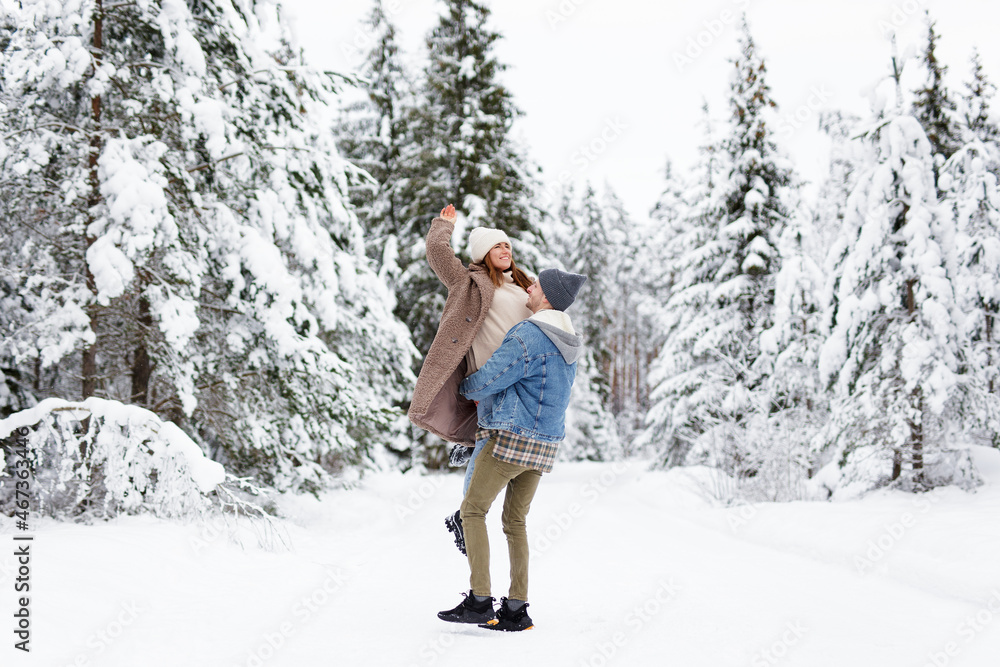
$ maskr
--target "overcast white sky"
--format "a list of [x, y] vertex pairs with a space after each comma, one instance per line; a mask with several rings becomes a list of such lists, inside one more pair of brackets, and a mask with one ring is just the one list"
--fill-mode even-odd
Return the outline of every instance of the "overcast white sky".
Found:
[[[565, 174], [578, 182], [609, 183], [622, 197], [633, 216], [645, 215], [663, 189], [662, 169], [668, 156], [679, 170], [691, 166], [702, 137], [699, 125], [703, 100], [707, 100], [715, 118], [727, 115], [726, 99], [741, 14], [746, 12], [752, 33], [768, 69], [768, 82], [778, 106], [778, 141], [808, 178], [821, 174], [822, 146], [813, 133], [817, 103], [858, 113], [867, 112], [866, 91], [888, 71], [890, 49], [887, 31], [896, 30], [901, 52], [907, 45], [922, 49], [925, 32], [924, 10], [929, 10], [940, 35], [938, 58], [949, 67], [949, 86], [956, 93], [967, 78], [972, 46], [979, 48], [988, 77], [1000, 85], [1000, 4], [992, 0], [707, 0], [696, 2], [676, 0], [485, 0], [492, 10], [492, 27], [504, 36], [495, 49], [497, 58], [510, 67], [503, 77], [518, 106], [526, 113], [516, 130], [550, 182]], [[368, 0], [279, 0], [294, 20], [295, 30], [311, 64], [327, 69], [350, 71], [360, 62], [354, 43], [365, 43], [361, 23], [372, 7]], [[402, 49], [414, 60], [424, 58], [427, 31], [435, 24], [444, 4], [438, 0], [383, 0], [400, 32]]]

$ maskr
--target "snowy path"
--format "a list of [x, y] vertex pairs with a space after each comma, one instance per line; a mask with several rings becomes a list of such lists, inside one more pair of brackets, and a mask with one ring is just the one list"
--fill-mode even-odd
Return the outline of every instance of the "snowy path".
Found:
[[[991, 485], [972, 495], [948, 488], [918, 497], [886, 492], [854, 503], [798, 503], [714, 509], [683, 472], [647, 472], [642, 464], [562, 464], [544, 478], [528, 521], [533, 551], [530, 611], [537, 628], [515, 636], [439, 622], [434, 612], [456, 605], [468, 584], [467, 566], [443, 526], [443, 517], [458, 506], [461, 476], [378, 475], [366, 479], [358, 490], [330, 493], [320, 502], [310, 498], [283, 498], [291, 550], [241, 549], [212, 529], [134, 517], [94, 527], [47, 523], [36, 534], [32, 566], [32, 654], [14, 651], [11, 638], [0, 650], [4, 665], [203, 666], [507, 665], [588, 666], [618, 665], [863, 667], [996, 666], [1000, 648], [1000, 485]], [[494, 596], [506, 595], [507, 559], [497, 511], [488, 517], [493, 543]], [[6, 548], [0, 563], [0, 609], [11, 619], [14, 562]], [[10, 540], [10, 522], [2, 518], [0, 539]]]

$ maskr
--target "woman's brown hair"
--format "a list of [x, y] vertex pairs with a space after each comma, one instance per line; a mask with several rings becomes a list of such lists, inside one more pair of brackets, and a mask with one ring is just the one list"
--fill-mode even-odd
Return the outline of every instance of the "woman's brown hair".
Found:
[[[509, 270], [513, 278], [513, 282], [526, 291], [533, 282], [524, 271], [517, 267], [512, 258]], [[486, 267], [492, 283], [498, 288], [503, 286], [504, 282], [504, 272], [498, 268], [494, 267], [490, 260], [489, 253], [484, 257], [483, 262]]]

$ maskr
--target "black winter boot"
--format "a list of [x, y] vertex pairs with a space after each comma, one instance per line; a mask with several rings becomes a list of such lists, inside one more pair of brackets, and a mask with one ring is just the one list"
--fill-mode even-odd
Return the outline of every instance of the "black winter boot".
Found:
[[446, 611], [438, 612], [438, 618], [448, 622], [481, 624], [495, 618], [493, 607], [494, 598], [489, 598], [481, 602], [477, 602], [471, 589], [468, 594], [463, 594], [466, 598], [456, 608]]
[[449, 465], [452, 467], [461, 467], [467, 464], [470, 459], [474, 448], [456, 443], [452, 449], [449, 456]]
[[499, 631], [519, 631], [528, 630], [533, 628], [533, 621], [527, 614], [526, 610], [529, 605], [525, 603], [515, 611], [511, 610], [508, 598], [502, 596], [500, 608], [496, 611], [496, 618], [480, 625], [479, 627]]
[[453, 532], [456, 545], [459, 550], [463, 555], [467, 555], [465, 542], [463, 525], [460, 510], [458, 510], [453, 515], [449, 515], [445, 520], [445, 524], [449, 531]]

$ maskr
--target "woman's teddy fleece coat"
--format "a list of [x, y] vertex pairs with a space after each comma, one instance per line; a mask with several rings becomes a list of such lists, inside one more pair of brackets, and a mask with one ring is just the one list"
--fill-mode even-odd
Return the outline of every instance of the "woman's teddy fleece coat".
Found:
[[414, 424], [448, 441], [474, 446], [477, 416], [475, 403], [458, 394], [458, 386], [465, 377], [467, 364], [465, 358], [492, 304], [495, 288], [484, 265], [476, 264], [466, 267], [455, 255], [450, 244], [455, 225], [437, 216], [433, 221], [426, 239], [427, 258], [432, 269], [447, 288], [448, 294], [438, 330], [421, 368], [408, 414]]

